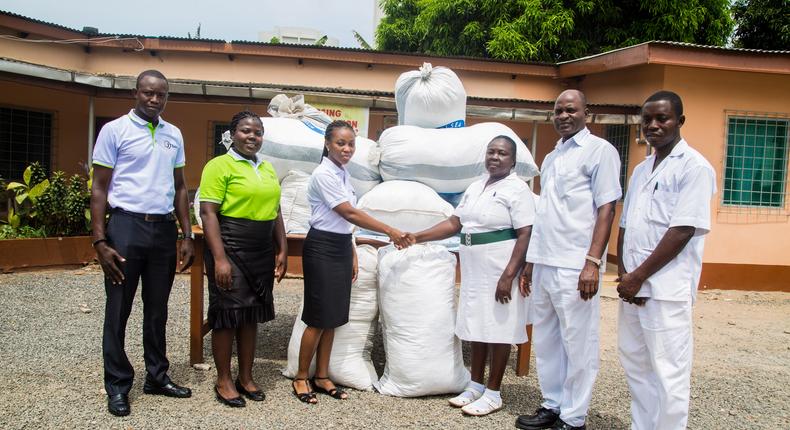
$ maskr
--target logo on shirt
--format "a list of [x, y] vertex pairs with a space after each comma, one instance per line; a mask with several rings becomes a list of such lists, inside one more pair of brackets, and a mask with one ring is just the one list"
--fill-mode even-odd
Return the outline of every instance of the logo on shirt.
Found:
[[163, 142], [163, 144], [164, 148], [169, 149], [175, 149], [176, 147], [176, 145], [170, 141], [166, 139]]

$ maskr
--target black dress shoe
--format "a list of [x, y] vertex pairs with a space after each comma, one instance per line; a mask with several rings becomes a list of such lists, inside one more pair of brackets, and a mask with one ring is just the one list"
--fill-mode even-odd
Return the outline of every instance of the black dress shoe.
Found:
[[562, 420], [558, 418], [551, 428], [551, 430], [585, 430], [587, 425], [583, 424], [580, 426], [572, 426], [568, 424]]
[[524, 430], [533, 430], [548, 429], [559, 420], [559, 414], [545, 408], [539, 407], [534, 415], [519, 415], [515, 423], [515, 427]]
[[127, 394], [115, 394], [113, 395], [108, 395], [108, 411], [112, 414], [116, 416], [126, 416], [130, 414], [130, 407]]
[[191, 397], [191, 391], [189, 388], [180, 386], [171, 381], [164, 385], [158, 385], [154, 382], [146, 378], [143, 390], [145, 394], [149, 394], [164, 395], [169, 397], [182, 398], [187, 398]]
[[246, 390], [243, 386], [238, 379], [235, 382], [235, 386], [237, 391], [249, 399], [253, 401], [264, 401], [266, 397], [264, 392], [261, 390], [251, 392]]
[[230, 407], [238, 408], [246, 406], [246, 402], [241, 396], [229, 399], [227, 399], [221, 396], [216, 386], [215, 385], [214, 390], [216, 395], [216, 399], [221, 403]]

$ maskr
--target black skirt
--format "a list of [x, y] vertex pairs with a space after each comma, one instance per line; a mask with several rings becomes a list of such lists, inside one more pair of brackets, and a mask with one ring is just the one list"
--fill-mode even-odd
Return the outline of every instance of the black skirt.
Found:
[[213, 329], [237, 328], [243, 325], [266, 322], [274, 319], [273, 290], [275, 256], [272, 237], [274, 221], [260, 221], [218, 216], [222, 241], [226, 255], [232, 267], [232, 285], [230, 290], [223, 290], [217, 287], [215, 280], [215, 262], [208, 246], [204, 249], [205, 263], [208, 281], [209, 303], [207, 315], [209, 327]]
[[304, 306], [301, 320], [310, 327], [323, 328], [335, 328], [348, 323], [353, 263], [353, 254], [351, 234], [341, 234], [319, 230], [311, 228], [308, 233], [304, 242], [302, 260], [304, 275]]

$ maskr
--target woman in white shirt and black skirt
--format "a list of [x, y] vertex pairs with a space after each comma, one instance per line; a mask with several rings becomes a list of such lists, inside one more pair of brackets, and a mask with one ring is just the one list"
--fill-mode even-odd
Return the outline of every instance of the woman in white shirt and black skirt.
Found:
[[[311, 206], [310, 228], [303, 245], [304, 301], [302, 320], [307, 326], [301, 340], [298, 371], [293, 381], [293, 392], [300, 401], [312, 404], [318, 403], [313, 389], [337, 399], [346, 399], [348, 395], [334, 385], [327, 375], [335, 328], [348, 323], [351, 284], [357, 273], [357, 262], [351, 234], [354, 225], [388, 235], [398, 248], [408, 246], [408, 241], [402, 232], [383, 223], [355, 208], [356, 198], [348, 173], [344, 166], [349, 162], [355, 151], [355, 133], [353, 127], [345, 121], [337, 120], [328, 125], [325, 134], [325, 146], [321, 163], [312, 173], [308, 187], [308, 200]], [[308, 382], [308, 371], [314, 354], [316, 358], [315, 378]]]

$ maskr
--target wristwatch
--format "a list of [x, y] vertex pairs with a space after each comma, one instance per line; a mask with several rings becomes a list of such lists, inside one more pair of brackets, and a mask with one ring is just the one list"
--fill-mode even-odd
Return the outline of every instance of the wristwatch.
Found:
[[602, 260], [598, 258], [596, 258], [590, 255], [586, 255], [585, 258], [586, 260], [591, 262], [600, 268], [602, 263]]
[[193, 233], [190, 229], [189, 231], [185, 231], [183, 234], [183, 238], [186, 239], [190, 239], [194, 240], [194, 231]]

